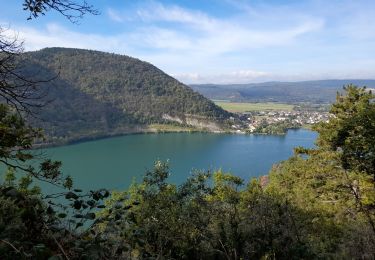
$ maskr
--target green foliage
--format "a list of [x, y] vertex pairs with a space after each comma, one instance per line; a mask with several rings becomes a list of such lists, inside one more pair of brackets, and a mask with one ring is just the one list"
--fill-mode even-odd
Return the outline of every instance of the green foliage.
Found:
[[[61, 162], [44, 159], [30, 149], [35, 139], [42, 137], [40, 130], [29, 127], [19, 112], [15, 112], [8, 106], [0, 103], [0, 162], [8, 167], [5, 176], [4, 183], [0, 183], [0, 259], [46, 259], [53, 256], [57, 257], [64, 256], [80, 257], [84, 255], [100, 255], [96, 251], [96, 235], [91, 233], [87, 234], [81, 230], [85, 223], [96, 219], [95, 210], [103, 205], [102, 200], [109, 196], [109, 192], [105, 190], [91, 191], [85, 194], [80, 190], [73, 190], [73, 181], [71, 177], [62, 175], [61, 170]], [[43, 196], [39, 187], [32, 185], [35, 179], [54, 185], [59, 192]], [[85, 254], [81, 252], [85, 250]]]
[[243, 180], [230, 174], [219, 171], [213, 174], [202, 172], [196, 172], [184, 183], [179, 186], [173, 185], [166, 182], [169, 173], [167, 164], [157, 161], [153, 170], [147, 173], [142, 183], [132, 185], [128, 191], [114, 194], [111, 199], [107, 201], [107, 207], [100, 215], [100, 222], [95, 229], [103, 237], [108, 240], [107, 249], [113, 253], [113, 257], [143, 259], [243, 259], [278, 258], [306, 258], [314, 256], [313, 249], [309, 244], [309, 234], [303, 225], [312, 220], [310, 216], [279, 198], [266, 194], [256, 181], [249, 183], [246, 189], [241, 188]]
[[23, 162], [30, 159], [32, 156], [24, 150], [31, 148], [34, 139], [42, 137], [41, 136], [40, 130], [31, 128], [30, 126], [26, 125], [25, 121], [16, 113], [12, 111], [10, 107], [4, 104], [0, 104], [0, 135], [1, 139], [0, 146], [0, 160], [19, 160]]
[[13, 169], [20, 170], [28, 175], [22, 179], [25, 187], [32, 177], [42, 181], [50, 182], [56, 185], [61, 185], [65, 180], [60, 171], [61, 162], [57, 161], [45, 160], [39, 160], [40, 163], [38, 167], [31, 166], [31, 163], [39, 159], [38, 155], [32, 153], [30, 150], [35, 140], [42, 137], [40, 129], [36, 129], [28, 125], [18, 112], [13, 112], [10, 106], [4, 104], [0, 104], [0, 163], [8, 167], [8, 183], [14, 176]]
[[[73, 179], [60, 173], [61, 163], [48, 160], [39, 161], [38, 167], [30, 166], [38, 157], [29, 151], [34, 141], [42, 136], [40, 131], [29, 126], [20, 114], [4, 104], [0, 104], [0, 161], [8, 167], [4, 183], [0, 185], [0, 259], [235, 259], [372, 259], [375, 251], [374, 128], [375, 115], [374, 96], [363, 88], [347, 86], [345, 95], [339, 95], [331, 110], [335, 117], [330, 122], [318, 125], [319, 138], [315, 149], [296, 148], [294, 156], [274, 167], [270, 173], [268, 186], [262, 187], [257, 180], [252, 180], [245, 188], [243, 179], [224, 172], [196, 172], [184, 183], [178, 186], [168, 183], [169, 170], [168, 163], [156, 161], [153, 169], [147, 172], [141, 183], [135, 183], [126, 191], [111, 194], [105, 189], [86, 192], [73, 188]], [[84, 132], [94, 126], [105, 127], [98, 131], [126, 124], [143, 124], [163, 121], [163, 114], [168, 113], [181, 117], [192, 114], [224, 120], [228, 115], [213, 104], [148, 64], [123, 56], [67, 49], [47, 49], [43, 51], [28, 54], [30, 60], [52, 74], [56, 72], [58, 58], [63, 64], [58, 88], [53, 89], [58, 105], [51, 110], [43, 110], [41, 114], [52, 118], [60, 104], [71, 104], [56, 121], [48, 120], [45, 126], [49, 129], [51, 122], [55, 122], [54, 127], [61, 128], [60, 123], [93, 118], [92, 122], [75, 127]], [[32, 186], [35, 179], [50, 183], [60, 188], [56, 194], [43, 195], [38, 187]], [[97, 110], [77, 110], [89, 104], [98, 104]], [[61, 130], [61, 136], [71, 136], [68, 127]], [[127, 72], [126, 77], [117, 77], [123, 71]]]
[[[373, 133], [375, 119], [373, 115], [375, 108], [372, 102], [374, 95], [363, 88], [350, 85], [344, 88], [345, 94], [338, 94], [336, 103], [332, 105], [331, 112], [334, 116], [328, 123], [321, 123], [316, 128], [319, 134], [316, 149], [297, 148], [293, 157], [286, 161], [281, 163], [273, 168], [270, 174], [270, 184], [267, 188], [267, 191], [285, 198], [297, 207], [305, 209], [314, 219], [311, 226], [314, 232], [313, 241], [320, 249], [319, 257], [326, 258], [341, 258], [349, 256], [356, 258], [372, 258], [375, 251], [375, 206], [374, 157], [374, 137]], [[362, 241], [361, 246], [351, 241]]]
[[6, 173], [5, 171], [4, 181], [5, 185], [10, 186], [12, 186], [13, 185], [15, 180], [16, 180], [15, 171], [14, 167], [8, 167]]
[[[318, 126], [318, 147], [314, 149], [297, 148], [293, 157], [274, 167], [269, 176], [270, 181], [267, 187], [261, 187], [257, 180], [253, 180], [244, 188], [242, 179], [221, 171], [214, 173], [197, 172], [180, 186], [168, 184], [169, 164], [157, 161], [140, 184], [134, 183], [127, 191], [111, 194], [105, 189], [85, 193], [73, 187], [73, 180], [60, 174], [61, 163], [44, 159], [36, 169], [30, 161], [38, 158], [28, 151], [36, 139], [42, 137], [39, 131], [26, 124], [16, 106], [26, 107], [16, 98], [29, 99], [28, 91], [17, 92], [18, 87], [30, 86], [26, 78], [18, 78], [21, 82], [14, 81], [8, 72], [14, 69], [13, 59], [7, 60], [11, 62], [1, 70], [0, 94], [13, 108], [0, 103], [0, 162], [8, 167], [4, 184], [0, 184], [0, 259], [251, 259], [373, 259], [375, 250], [374, 131], [375, 113], [374, 96], [363, 88], [346, 87], [347, 95], [339, 95], [331, 110], [335, 117], [328, 123]], [[69, 131], [80, 130], [84, 132], [99, 125], [101, 130], [121, 126], [124, 122], [141, 124], [160, 121], [164, 113], [182, 117], [189, 113], [223, 120], [229, 115], [218, 107], [150, 65], [124, 56], [68, 49], [48, 49], [29, 54], [29, 73], [40, 67], [45, 73], [55, 74], [61, 66], [61, 76], [56, 84], [60, 87], [53, 89], [55, 97], [59, 100], [52, 110], [44, 110], [40, 113], [50, 119], [44, 125], [53, 136], [72, 136]], [[24, 6], [34, 18], [51, 8], [71, 19], [75, 17], [69, 11], [78, 12], [78, 16], [93, 10], [85, 3], [81, 5], [69, 0], [26, 0]], [[38, 188], [31, 187], [34, 178], [60, 187], [59, 193], [43, 196]], [[18, 47], [12, 43], [3, 42], [0, 34], [0, 47], [2, 51]], [[74, 129], [65, 126], [73, 121], [81, 123]], [[52, 120], [61, 104], [60, 117]], [[95, 105], [96, 109], [88, 110], [89, 105]], [[24, 174], [19, 178], [15, 175], [19, 172]], [[108, 198], [104, 206], [103, 200]]]
[[32, 256], [32, 255], [42, 257], [39, 249], [37, 252], [38, 245], [43, 244], [43, 247], [46, 247], [45, 243], [51, 243], [52, 239], [48, 240], [47, 232], [43, 224], [47, 220], [43, 219], [50, 216], [46, 212], [40, 200], [30, 197], [26, 197], [20, 192], [13, 188], [0, 188], [0, 257], [3, 259], [25, 259]]
[[265, 121], [263, 122], [252, 132], [250, 133], [263, 134], [281, 135], [285, 135], [288, 129], [293, 129], [298, 128], [302, 125], [295, 123], [291, 122], [291, 120], [286, 120], [284, 121], [278, 122], [270, 124]]
[[318, 141], [320, 146], [340, 153], [341, 163], [344, 169], [363, 172], [373, 176], [375, 181], [375, 105], [374, 101], [375, 97], [372, 93], [364, 88], [358, 88], [352, 85], [348, 85], [345, 89], [346, 93], [337, 95], [336, 103], [332, 107], [330, 112], [335, 116], [327, 123], [322, 123], [316, 129], [320, 135]]
[[218, 122], [229, 118], [230, 114], [209, 100], [150, 64], [127, 56], [86, 50], [58, 48], [48, 48], [40, 51], [26, 53], [22, 56], [26, 68], [31, 71], [35, 70], [42, 71], [46, 75], [59, 75], [56, 79], [43, 85], [48, 90], [48, 100], [54, 100], [38, 113], [41, 120], [32, 122], [36, 125], [42, 127], [51, 142], [55, 142], [130, 132], [154, 123], [170, 123], [163, 117], [167, 115], [178, 118], [184, 122], [187, 116], [195, 116]]
[[[43, 160], [30, 151], [35, 141], [43, 137], [40, 130], [32, 127], [25, 120], [26, 116], [30, 115], [31, 110], [44, 105], [38, 100], [45, 96], [40, 94], [41, 83], [48, 81], [48, 71], [40, 69], [40, 65], [32, 66], [19, 57], [23, 50], [22, 44], [15, 39], [10, 39], [4, 35], [4, 30], [0, 27], [0, 163], [8, 167], [5, 177], [5, 182], [0, 184], [0, 259], [56, 259], [85, 258], [89, 259], [102, 258], [101, 252], [97, 251], [95, 233], [76, 232], [77, 228], [83, 226], [85, 220], [94, 220], [97, 216], [92, 210], [102, 205], [101, 201], [109, 196], [109, 192], [105, 190], [92, 191], [83, 195], [81, 190], [72, 190], [74, 181], [69, 177], [64, 177], [60, 171], [61, 162], [48, 160]], [[81, 4], [68, 0], [25, 0], [23, 6], [35, 18], [49, 10], [56, 10], [72, 21], [86, 13], [97, 13], [85, 2]], [[35, 179], [46, 182], [66, 190], [43, 197], [40, 188], [31, 185]], [[64, 197], [69, 202], [61, 203], [60, 197]], [[43, 79], [38, 79], [41, 72]], [[38, 167], [31, 166], [40, 163]]]
[[[95, 213], [91, 211], [101, 205], [100, 201], [109, 196], [108, 191], [98, 191], [87, 194], [80, 194], [80, 192], [72, 192], [50, 195], [43, 197], [40, 192], [34, 188], [28, 189], [33, 180], [22, 178], [19, 183], [12, 186], [0, 185], [0, 259], [49, 259], [49, 257], [80, 259], [84, 257], [91, 259], [98, 259], [102, 257], [102, 252], [96, 251], [99, 247], [95, 232], [83, 231], [79, 231], [79, 228], [84, 226], [87, 221], [93, 221], [96, 217]], [[53, 201], [53, 198], [64, 196], [69, 203], [62, 203], [57, 200]]]

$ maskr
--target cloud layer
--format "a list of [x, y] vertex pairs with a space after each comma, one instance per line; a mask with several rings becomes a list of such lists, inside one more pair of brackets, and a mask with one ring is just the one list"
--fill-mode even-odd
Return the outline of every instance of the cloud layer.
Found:
[[252, 2], [227, 0], [228, 11], [223, 10], [218, 14], [197, 6], [195, 8], [152, 1], [135, 4], [130, 7], [123, 6], [107, 7], [99, 18], [103, 25], [99, 30], [82, 30], [78, 27], [63, 25], [58, 21], [49, 23], [42, 27], [36, 28], [28, 25], [17, 24], [12, 27], [25, 42], [26, 51], [55, 46], [93, 49], [118, 53], [137, 57], [152, 63], [186, 83], [197, 83], [218, 82], [225, 83], [254, 82], [270, 80], [294, 80], [316, 78], [349, 77], [375, 77], [372, 68], [375, 64], [375, 55], [371, 49], [375, 42], [375, 31], [370, 24], [375, 24], [375, 4], [370, 4], [373, 8], [368, 8], [365, 4], [351, 1], [307, 1], [302, 4], [276, 5], [256, 4]]

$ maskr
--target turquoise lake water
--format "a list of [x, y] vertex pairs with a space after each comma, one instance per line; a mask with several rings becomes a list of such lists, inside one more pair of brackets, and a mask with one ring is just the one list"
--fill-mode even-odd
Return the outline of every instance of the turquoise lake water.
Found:
[[317, 136], [315, 132], [302, 129], [298, 130], [291, 130], [284, 136], [215, 134], [203, 133], [177, 133], [129, 135], [104, 139], [54, 148], [44, 149], [43, 152], [46, 156], [63, 162], [63, 173], [73, 176], [76, 187], [87, 189], [105, 188], [110, 189], [123, 189], [129, 186], [133, 179], [140, 180], [146, 170], [152, 168], [154, 160], [169, 160], [171, 171], [170, 182], [181, 183], [189, 176], [194, 169], [205, 170], [221, 169], [230, 172], [247, 180], [262, 175], [267, 174], [272, 165], [291, 156], [293, 152], [293, 147], [299, 146], [312, 147]]

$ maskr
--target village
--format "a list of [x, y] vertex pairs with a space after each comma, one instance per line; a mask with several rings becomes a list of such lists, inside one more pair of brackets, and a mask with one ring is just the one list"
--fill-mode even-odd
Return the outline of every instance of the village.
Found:
[[230, 119], [234, 122], [231, 126], [231, 131], [238, 133], [270, 134], [285, 134], [288, 129], [307, 128], [311, 128], [315, 124], [321, 122], [328, 122], [331, 115], [328, 112], [303, 110], [299, 111], [294, 110], [292, 111], [254, 111], [241, 113], [237, 113], [238, 117], [238, 121], [233, 117]]

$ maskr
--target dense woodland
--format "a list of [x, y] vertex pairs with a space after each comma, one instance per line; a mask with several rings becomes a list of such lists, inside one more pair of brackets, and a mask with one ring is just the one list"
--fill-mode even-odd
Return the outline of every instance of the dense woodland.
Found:
[[41, 85], [39, 90], [45, 94], [43, 99], [48, 103], [43, 109], [35, 112], [39, 115], [31, 120], [34, 126], [43, 128], [50, 142], [56, 143], [71, 140], [131, 132], [153, 123], [171, 123], [162, 116], [167, 115], [180, 118], [183, 122], [186, 115], [199, 116], [219, 123], [231, 114], [222, 109], [206, 98], [166, 74], [151, 64], [127, 56], [87, 50], [59, 48], [48, 48], [39, 51], [24, 53], [20, 58], [21, 65], [19, 73], [28, 77], [34, 77], [35, 82], [50, 79]]

